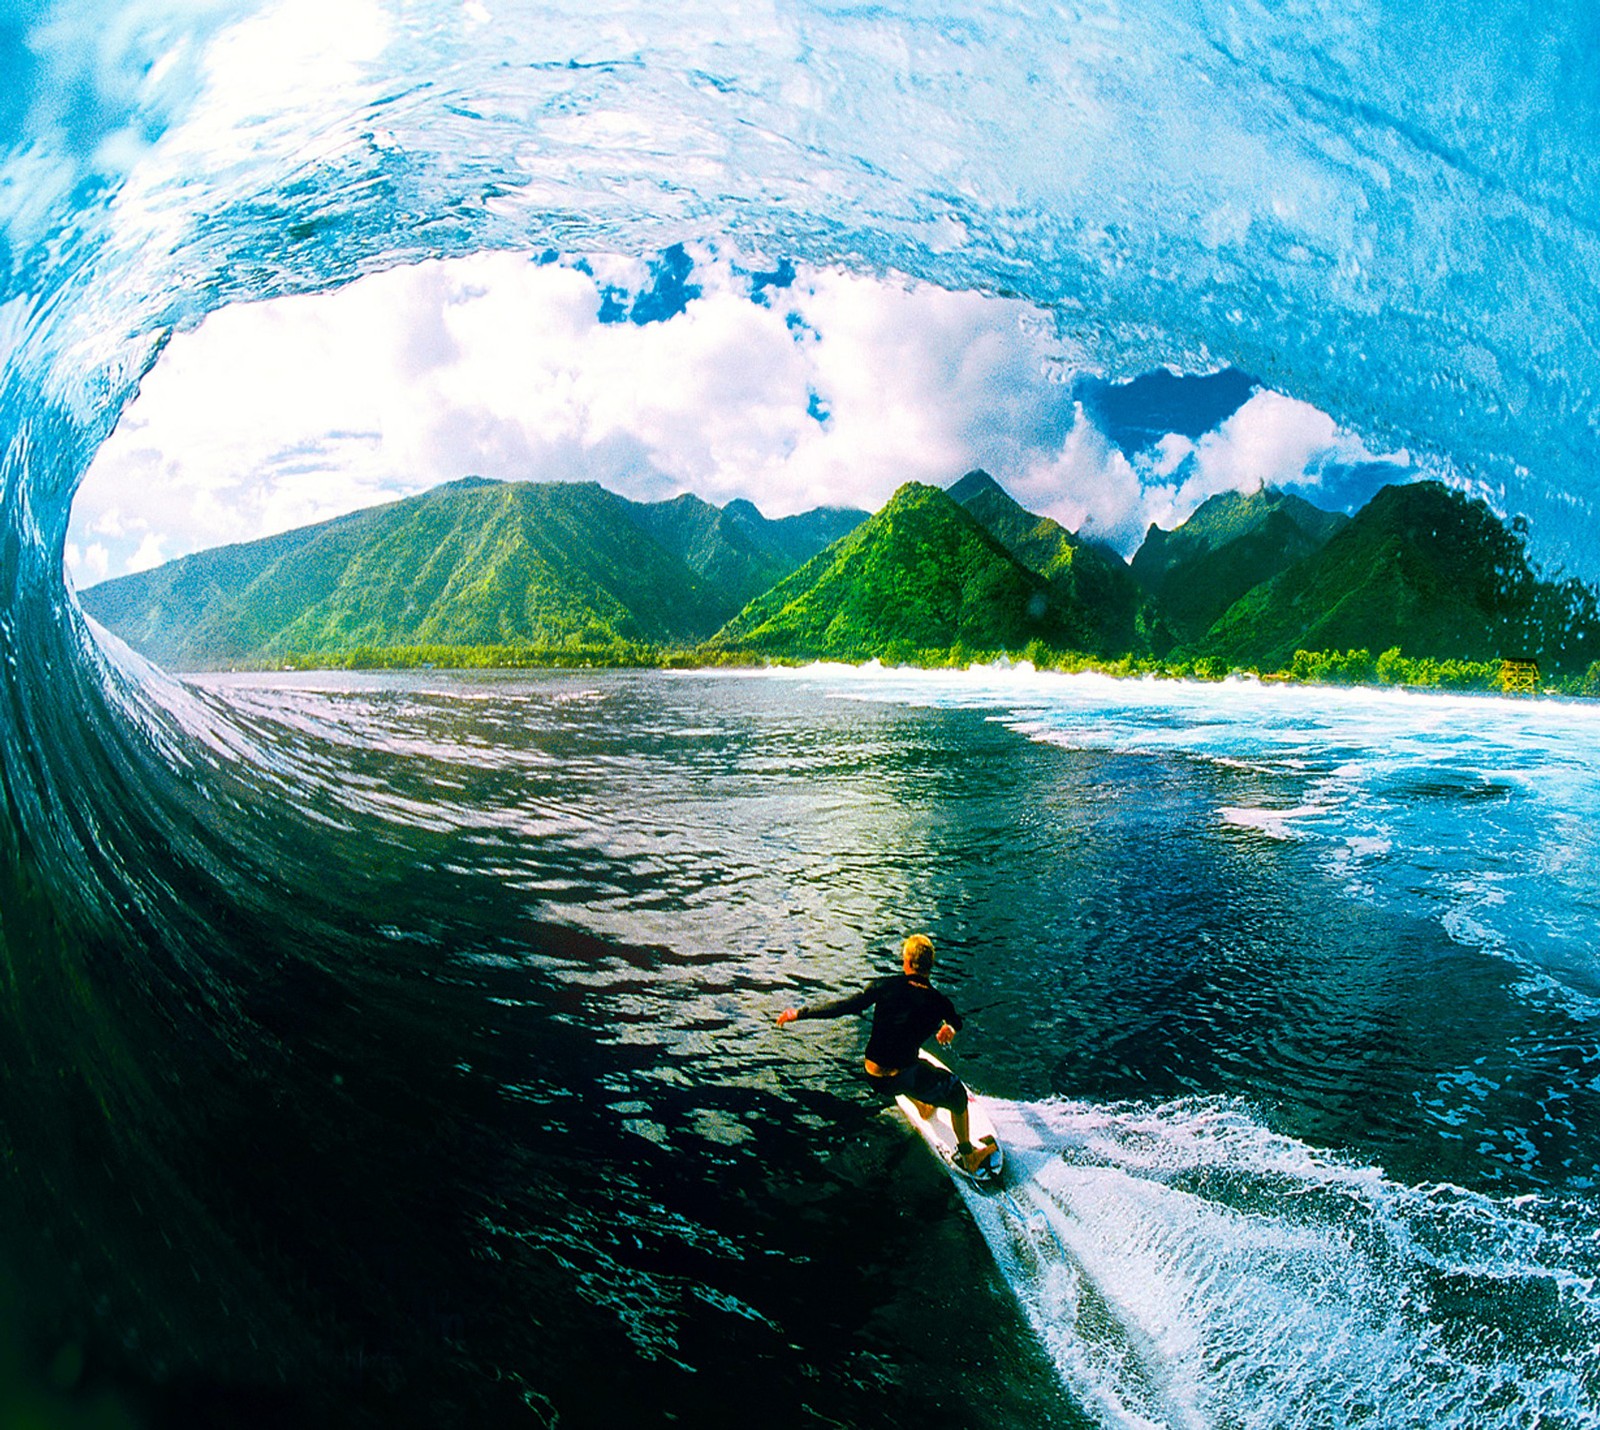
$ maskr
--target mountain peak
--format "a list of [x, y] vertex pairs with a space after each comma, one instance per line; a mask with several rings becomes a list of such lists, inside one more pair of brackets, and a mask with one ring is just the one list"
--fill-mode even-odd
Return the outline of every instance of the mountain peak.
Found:
[[713, 512], [717, 510], [711, 503], [691, 492], [684, 492], [665, 500], [658, 505], [681, 511], [694, 511], [709, 510]]
[[949, 495], [939, 488], [926, 483], [911, 480], [904, 482], [893, 492], [879, 514], [903, 506], [919, 506], [935, 500], [946, 499]]
[[1323, 511], [1302, 498], [1276, 488], [1261, 486], [1252, 491], [1228, 491], [1211, 496], [1172, 532], [1153, 525], [1131, 564], [1131, 571], [1148, 592], [1180, 639], [1195, 638], [1247, 591], [1322, 547], [1348, 520], [1344, 516]]
[[1065, 629], [1074, 648], [1094, 652], [1125, 651], [1145, 648], [1151, 632], [1141, 610], [1145, 603], [1120, 554], [1081, 540], [1055, 520], [1026, 510], [988, 472], [978, 469], [968, 473], [949, 489], [948, 494], [1028, 570], [1046, 579], [1061, 612]]
[[976, 497], [990, 493], [997, 493], [1003, 496], [1008, 496], [995, 478], [983, 469], [979, 468], [967, 472], [947, 489], [948, 495], [958, 503], [964, 505]]
[[947, 648], [960, 643], [975, 649], [1021, 649], [1033, 638], [1063, 644], [1067, 634], [1062, 614], [1044, 579], [1026, 568], [944, 489], [918, 482], [905, 482], [873, 516], [743, 610], [716, 638], [720, 645], [772, 654], [853, 658]]
[[1281, 512], [1300, 529], [1320, 539], [1332, 534], [1346, 520], [1341, 514], [1328, 512], [1296, 494], [1263, 484], [1249, 491], [1231, 490], [1211, 495], [1182, 523], [1171, 533], [1189, 543], [1214, 545], [1235, 538], [1277, 512]]
[[1583, 668], [1600, 648], [1600, 629], [1584, 591], [1543, 584], [1528, 564], [1520, 535], [1506, 527], [1483, 502], [1431, 480], [1387, 486], [1317, 551], [1254, 590], [1225, 613], [1196, 644], [1204, 653], [1265, 666], [1287, 663], [1296, 650], [1367, 650], [1374, 654], [1394, 647], [1407, 656], [1483, 660], [1532, 650], [1556, 667]]

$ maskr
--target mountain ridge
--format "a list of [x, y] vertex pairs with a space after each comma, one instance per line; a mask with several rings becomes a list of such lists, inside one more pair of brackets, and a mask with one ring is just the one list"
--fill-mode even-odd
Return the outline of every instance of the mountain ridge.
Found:
[[910, 481], [899, 487], [882, 509], [744, 609], [713, 638], [712, 647], [791, 657], [869, 658], [877, 647], [909, 653], [960, 646], [983, 650], [1062, 638], [1068, 621], [1044, 578], [1029, 570], [956, 501], [940, 488]]
[[949, 495], [998, 539], [1022, 565], [1044, 577], [1070, 617], [1069, 625], [1075, 647], [1099, 656], [1164, 650], [1170, 645], [1155, 609], [1145, 598], [1125, 562], [1107, 556], [1102, 549], [1079, 538], [1051, 518], [1039, 516], [1022, 507], [989, 473], [980, 468], [968, 472], [947, 489]]
[[974, 468], [945, 489], [905, 482], [876, 515], [827, 507], [773, 521], [744, 499], [720, 508], [689, 493], [658, 503], [636, 503], [593, 483], [502, 483], [473, 477], [303, 529], [194, 555], [81, 592], [84, 611], [156, 661], [185, 669], [377, 650], [500, 649], [504, 661], [537, 650], [541, 664], [600, 651], [677, 652], [684, 659], [766, 658], [915, 659], [1006, 651], [1198, 670], [1286, 670], [1300, 651], [1337, 650], [1476, 661], [1526, 654], [1567, 672], [1600, 658], [1600, 622], [1593, 590], [1577, 581], [1545, 582], [1527, 560], [1522, 529], [1504, 524], [1482, 503], [1432, 482], [1391, 485], [1351, 519], [1270, 489], [1214, 497], [1171, 533], [1154, 526], [1130, 566], [1019, 504], [988, 472]]
[[695, 496], [658, 504], [635, 503], [594, 483], [504, 483], [470, 476], [403, 499], [282, 534], [186, 556], [153, 570], [104, 582], [79, 593], [87, 614], [160, 663], [188, 669], [268, 659], [297, 650], [338, 650], [360, 645], [568, 644], [625, 641], [690, 644], [712, 633], [759, 591], [797, 564], [791, 556], [867, 515], [834, 508], [810, 524], [804, 519], [769, 524], [754, 508], [730, 520]]
[[1576, 581], [1548, 582], [1529, 563], [1520, 533], [1502, 524], [1485, 505], [1434, 480], [1386, 486], [1321, 547], [1240, 597], [1185, 653], [1265, 668], [1288, 664], [1297, 650], [1396, 649], [1404, 656], [1478, 660], [1531, 656], [1559, 669], [1580, 668], [1600, 658], [1600, 628], [1592, 589]]
[[1264, 486], [1253, 492], [1227, 492], [1211, 496], [1172, 532], [1152, 524], [1128, 569], [1165, 619], [1177, 640], [1191, 640], [1206, 631], [1231, 605], [1253, 588], [1317, 550], [1350, 519], [1341, 514], [1325, 512], [1299, 496]]

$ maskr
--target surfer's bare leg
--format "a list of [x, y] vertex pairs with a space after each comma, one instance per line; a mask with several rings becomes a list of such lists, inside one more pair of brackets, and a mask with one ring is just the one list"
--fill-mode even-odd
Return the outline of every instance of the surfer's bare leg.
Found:
[[957, 1154], [967, 1172], [976, 1172], [997, 1151], [997, 1144], [991, 1139], [987, 1139], [976, 1147], [972, 1146], [970, 1140], [970, 1123], [967, 1109], [951, 1112], [951, 1124], [957, 1140]]

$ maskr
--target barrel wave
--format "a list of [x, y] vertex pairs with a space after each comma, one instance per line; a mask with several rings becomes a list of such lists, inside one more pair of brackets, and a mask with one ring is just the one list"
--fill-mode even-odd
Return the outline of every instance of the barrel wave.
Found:
[[[1593, 6], [1356, 4], [1329, 18], [1290, 4], [836, 5], [348, 4], [24, 3], [0, 11], [0, 775], [0, 1151], [0, 1405], [42, 1424], [488, 1424], [745, 1423], [758, 1396], [779, 1423], [1600, 1424], [1592, 1232], [1596, 1068], [1587, 734], [1552, 733], [1565, 793], [1535, 819], [1543, 905], [1527, 905], [1515, 791], [1456, 745], [1443, 782], [1385, 790], [1441, 862], [1491, 852], [1518, 919], [1416, 880], [1323, 923], [1352, 949], [1397, 941], [1473, 1009], [1486, 1067], [1422, 1020], [1378, 1017], [1323, 1108], [1271, 1123], [1272, 1090], [1323, 1075], [1288, 1024], [1237, 1077], [1183, 1041], [1092, 1071], [1112, 1032], [1062, 1015], [1079, 1051], [993, 1063], [1026, 1178], [1012, 1207], [981, 1207], [982, 1242], [947, 1216], [953, 1193], [820, 1057], [777, 1045], [759, 1024], [797, 980], [848, 982], [902, 914], [977, 898], [975, 868], [1003, 883], [1012, 839], [1098, 862], [1101, 892], [1148, 867], [1146, 828], [1040, 833], [1064, 790], [1085, 810], [1124, 776], [1187, 808], [1291, 810], [1292, 761], [1226, 751], [1061, 736], [1049, 695], [839, 701], [836, 688], [705, 678], [179, 684], [89, 630], [61, 573], [73, 490], [171, 336], [226, 305], [331, 289], [391, 266], [489, 251], [647, 253], [709, 237], [773, 257], [1032, 300], [1054, 323], [1063, 373], [1241, 368], [1379, 444], [1406, 446], [1529, 521], [1542, 559], [1592, 573], [1600, 406], [1600, 91]], [[1263, 947], [1293, 952], [1276, 911], [1316, 884], [1343, 911], [1353, 877], [1282, 839], [1236, 845], [1238, 817], [1191, 853], [1249, 865]], [[896, 817], [977, 758], [1040, 780], [1041, 798], [1012, 805], [1013, 772], [951, 818], [938, 856], [900, 867], [928, 827]], [[980, 1005], [977, 927], [936, 929]], [[1457, 1153], [1406, 1152], [1409, 1108]], [[936, 1290], [906, 1269], [936, 1265], [978, 1291]], [[1039, 974], [1025, 962], [996, 980], [1025, 999]], [[1375, 1066], [1404, 1069], [1356, 1115]], [[1297, 1393], [1300, 1370], [1354, 1387]]]

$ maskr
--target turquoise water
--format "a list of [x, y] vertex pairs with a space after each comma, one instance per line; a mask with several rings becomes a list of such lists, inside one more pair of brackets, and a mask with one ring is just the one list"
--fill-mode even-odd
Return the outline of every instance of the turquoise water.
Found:
[[[367, 1405], [374, 1360], [408, 1388], [504, 1365], [570, 1424], [667, 1413], [734, 1422], [754, 1395], [779, 1395], [796, 1422], [980, 1424], [999, 1403], [1009, 1423], [1139, 1425], [1592, 1425], [1600, 1413], [1593, 1217], [1600, 1079], [1591, 969], [1580, 956], [1592, 855], [1569, 836], [1586, 818], [1584, 711], [1560, 704], [1254, 687], [1127, 684], [1009, 670], [944, 674], [819, 669], [766, 675], [215, 677], [168, 701], [219, 777], [274, 769], [284, 802], [324, 829], [376, 947], [318, 949], [320, 966], [361, 965], [346, 981], [351, 1022], [283, 1002], [298, 1048], [325, 1038], [332, 1101], [295, 1101], [320, 1150], [277, 1144], [286, 1237], [322, 1202], [324, 1158], [350, 1134], [362, 1084], [414, 1079], [429, 1114], [377, 1102], [394, 1126], [334, 1160], [339, 1187], [362, 1208], [339, 1232], [357, 1252], [338, 1357]], [[845, 990], [894, 965], [893, 944], [910, 927], [933, 932], [943, 985], [972, 1018], [955, 1051], [1013, 1150], [1007, 1194], [962, 1199], [908, 1129], [865, 1099], [854, 1072], [865, 1029], [841, 1024], [773, 1028], [780, 1006]], [[383, 1315], [361, 1300], [378, 1254], [368, 1217], [383, 1234], [439, 1237], [420, 1291]], [[423, 1177], [382, 1180], [388, 1138], [424, 1135], [439, 1115], [455, 1121], [447, 1170], [424, 1143]], [[369, 969], [442, 987], [423, 1041], [365, 979]], [[195, 1048], [166, 1050], [186, 1080]]]

